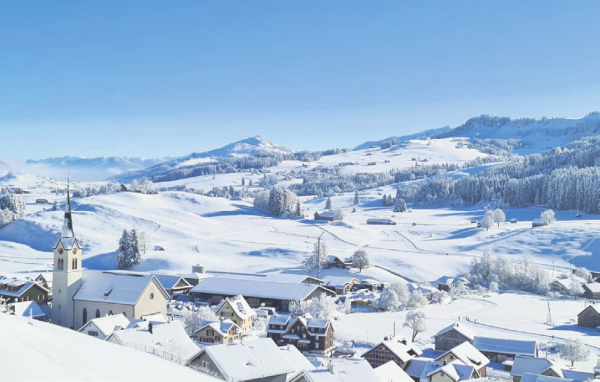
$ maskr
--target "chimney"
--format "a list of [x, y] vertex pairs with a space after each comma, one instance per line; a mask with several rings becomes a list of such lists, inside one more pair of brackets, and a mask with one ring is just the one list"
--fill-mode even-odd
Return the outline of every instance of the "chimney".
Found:
[[403, 345], [408, 345], [408, 342], [406, 338], [403, 338], [401, 341], [401, 343], [405, 344]]
[[446, 366], [447, 364], [447, 359], [444, 359], [443, 361], [443, 365]]
[[332, 374], [335, 374], [335, 369], [333, 363], [330, 361], [327, 367], [328, 371]]
[[387, 337], [386, 335], [384, 338], [384, 341], [388, 341], [389, 339], [388, 335]]

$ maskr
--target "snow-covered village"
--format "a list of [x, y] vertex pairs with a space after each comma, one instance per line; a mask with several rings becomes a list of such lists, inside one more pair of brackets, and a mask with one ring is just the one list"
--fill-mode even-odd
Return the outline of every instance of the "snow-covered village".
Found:
[[600, 382], [600, 110], [597, 39], [599, 2], [495, 2], [329, 1], [325, 2], [159, 1], [47, 3], [37, 1], [0, 4], [2, 60], [0, 194], [0, 381], [428, 382]]

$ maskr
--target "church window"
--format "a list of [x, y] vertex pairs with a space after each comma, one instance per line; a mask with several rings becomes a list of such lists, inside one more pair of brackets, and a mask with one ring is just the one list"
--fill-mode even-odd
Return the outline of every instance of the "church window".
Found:
[[154, 294], [152, 293], [150, 293], [150, 299], [153, 299], [154, 298]]
[[100, 312], [98, 308], [96, 311], [96, 318], [100, 318]]
[[110, 316], [114, 315], [113, 314], [112, 310], [110, 310], [108, 314]]
[[85, 307], [83, 310], [83, 322], [86, 323], [88, 322], [87, 317], [87, 310]]

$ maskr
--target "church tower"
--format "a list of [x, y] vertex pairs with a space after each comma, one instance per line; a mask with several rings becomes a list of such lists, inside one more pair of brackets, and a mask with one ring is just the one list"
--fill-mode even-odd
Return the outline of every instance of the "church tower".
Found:
[[61, 235], [54, 249], [53, 287], [52, 310], [52, 323], [69, 328], [78, 329], [80, 328], [73, 328], [74, 318], [74, 303], [73, 298], [80, 287], [82, 282], [81, 256], [82, 250], [74, 234], [69, 191], [70, 181], [68, 181], [67, 192], [67, 202]]

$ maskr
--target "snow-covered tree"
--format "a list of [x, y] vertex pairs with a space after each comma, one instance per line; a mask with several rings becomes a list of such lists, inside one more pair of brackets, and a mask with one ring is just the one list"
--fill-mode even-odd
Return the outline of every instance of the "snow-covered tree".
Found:
[[498, 292], [499, 289], [498, 284], [496, 281], [492, 281], [491, 283], [490, 281], [489, 290], [490, 292], [494, 292], [494, 293]]
[[570, 281], [568, 293], [572, 296], [577, 297], [583, 294], [584, 292], [583, 287], [581, 281], [574, 277], [572, 277]]
[[334, 216], [334, 220], [343, 220], [344, 216], [343, 210], [341, 208], [337, 208], [335, 211]]
[[546, 223], [551, 224], [555, 221], [555, 212], [550, 209], [547, 210], [542, 212], [541, 215], [541, 220]]
[[411, 292], [410, 297], [408, 302], [408, 306], [413, 307], [420, 307], [425, 306], [429, 303], [427, 299], [420, 290], [415, 289]]
[[130, 186], [130, 190], [132, 191], [136, 191], [140, 190], [140, 185], [138, 180], [135, 179], [131, 181]]
[[427, 330], [426, 317], [425, 313], [421, 310], [415, 310], [408, 313], [404, 322], [403, 326], [412, 329], [412, 341], [414, 342], [417, 335]]
[[328, 210], [332, 210], [332, 202], [330, 197], [328, 197], [326, 201], [326, 206], [324, 207]]
[[400, 305], [405, 306], [403, 305], [408, 305], [410, 298], [410, 293], [406, 284], [407, 283], [400, 282], [396, 282], [391, 284], [390, 284], [389, 288], [396, 292]]
[[337, 313], [337, 307], [335, 303], [335, 298], [330, 297], [323, 293], [318, 296], [317, 298], [313, 298], [309, 304], [307, 309], [310, 314], [315, 318], [322, 319], [329, 319], [334, 317]]
[[254, 207], [262, 210], [267, 211], [269, 206], [269, 200], [270, 192], [269, 190], [265, 190], [257, 193], [254, 198]]
[[183, 311], [183, 323], [187, 333], [191, 335], [193, 333], [199, 329], [201, 324], [205, 321], [219, 321], [219, 318], [211, 308], [204, 306], [200, 306], [197, 311], [192, 311], [185, 309]]
[[131, 249], [130, 251], [131, 245], [129, 235], [129, 233], [125, 228], [119, 241], [119, 246], [117, 250], [117, 267], [120, 269], [126, 269], [132, 266], [130, 258]]
[[145, 179], [141, 182], [140, 186], [140, 190], [145, 194], [150, 194], [155, 192], [154, 187], [154, 183], [149, 179]]
[[11, 193], [0, 195], [0, 227], [10, 223], [13, 221], [22, 217], [25, 215], [25, 206], [18, 195]]
[[309, 304], [304, 301], [291, 301], [288, 309], [291, 315], [294, 316], [301, 316], [307, 313], [308, 311], [308, 305]]
[[245, 186], [245, 179], [243, 176], [241, 180], [241, 185], [244, 186]]
[[446, 291], [436, 291], [432, 296], [431, 301], [440, 305], [446, 305], [450, 303], [452, 299]]
[[466, 287], [464, 283], [462, 282], [458, 282], [450, 286], [450, 295], [454, 298], [459, 298], [464, 294], [466, 293]]
[[358, 191], [355, 191], [354, 199], [353, 201], [353, 205], [359, 205], [360, 203]]
[[55, 200], [52, 206], [51, 211], [59, 211], [61, 210], [59, 205], [57, 201]]
[[128, 231], [124, 229], [118, 245], [117, 254], [117, 267], [120, 269], [128, 269], [141, 262], [142, 256], [149, 248], [151, 245], [145, 232], [134, 229]]
[[574, 341], [569, 339], [565, 343], [560, 351], [560, 357], [571, 362], [571, 366], [573, 367], [575, 362], [586, 361], [589, 357], [590, 353], [583, 342], [579, 339]]
[[486, 228], [486, 230], [489, 230], [489, 228], [493, 227], [494, 221], [494, 215], [493, 211], [489, 210], [487, 210], [482, 220], [481, 225], [482, 228]]
[[307, 272], [317, 269], [318, 270], [322, 269], [327, 262], [328, 256], [327, 252], [328, 252], [327, 246], [324, 240], [321, 239], [314, 243], [313, 254], [304, 260], [303, 264]]
[[392, 289], [388, 287], [383, 289], [381, 293], [379, 298], [378, 303], [379, 308], [390, 311], [395, 311], [399, 309], [401, 305], [397, 293]]
[[354, 267], [358, 267], [359, 268], [359, 272], [362, 272], [363, 267], [365, 269], [370, 267], [371, 266], [370, 259], [366, 251], [362, 249], [358, 249], [360, 250], [355, 251], [352, 258], [352, 263]]
[[506, 220], [505, 213], [499, 208], [494, 211], [494, 220], [498, 225], [499, 228], [499, 224], [505, 222]]
[[407, 210], [407, 208], [405, 200], [401, 198], [397, 199], [396, 199], [394, 207], [393, 212], [406, 212]]
[[594, 281], [594, 279], [590, 271], [583, 267], [576, 268], [575, 275], [583, 279], [586, 283], [590, 283]]
[[302, 216], [301, 206], [299, 200], [296, 205], [295, 215], [300, 217], [301, 216]]

